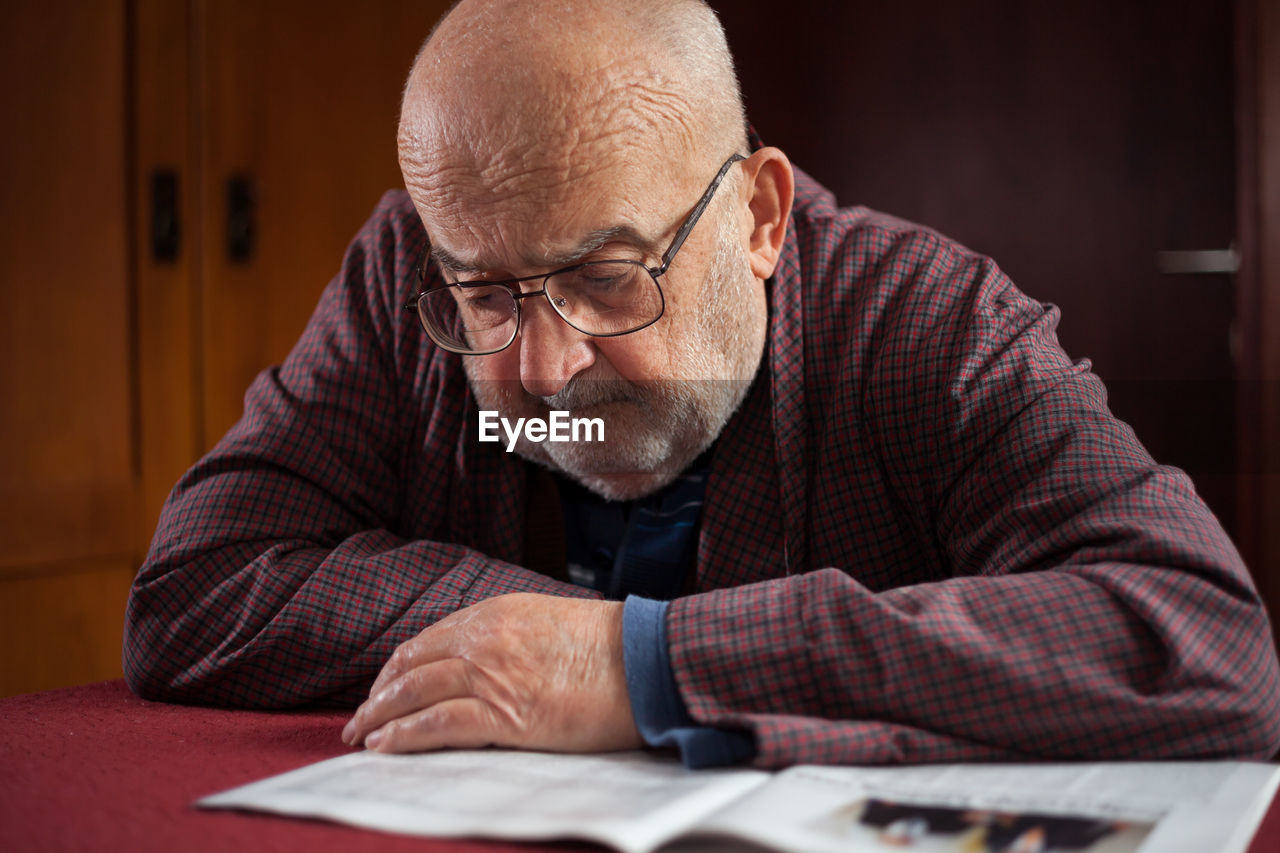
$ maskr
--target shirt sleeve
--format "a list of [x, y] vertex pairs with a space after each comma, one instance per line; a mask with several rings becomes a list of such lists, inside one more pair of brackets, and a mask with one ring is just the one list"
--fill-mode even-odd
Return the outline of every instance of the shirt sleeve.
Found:
[[451, 612], [493, 595], [517, 591], [599, 598], [599, 593], [542, 575], [518, 564], [523, 549], [523, 492], [504, 453], [489, 454], [487, 462], [463, 451], [466, 383], [400, 307], [418, 282], [412, 271], [425, 239], [406, 195], [390, 193], [350, 246], [339, 273], [326, 289], [300, 340], [283, 364], [260, 374], [246, 394], [244, 415], [228, 434], [180, 480], [166, 503], [148, 555], [133, 583], [126, 616], [123, 658], [125, 680], [136, 693], [148, 699], [245, 707], [284, 707], [319, 701], [342, 706], [356, 705], [396, 647]]
[[668, 603], [629, 595], [624, 606], [623, 627], [624, 661], [632, 712], [641, 735], [649, 746], [677, 748], [686, 766], [696, 769], [734, 764], [749, 760], [755, 753], [753, 738], [747, 732], [717, 729], [696, 724], [680, 698], [671, 666], [665, 626]]
[[[824, 310], [807, 314], [804, 341], [822, 341], [804, 350], [808, 463], [803, 470], [809, 554], [790, 576], [700, 592], [673, 602], [667, 614], [669, 651], [681, 698], [698, 725], [751, 730], [757, 766], [968, 761], [1269, 758], [1280, 745], [1280, 675], [1267, 614], [1238, 552], [1183, 472], [1156, 464], [1129, 428], [1108, 410], [1105, 388], [1086, 363], [1069, 360], [1056, 340], [1057, 310], [1027, 298], [988, 260], [928, 233], [894, 226], [871, 236], [889, 247], [859, 245], [857, 233], [838, 240], [831, 268], [857, 287], [805, 279], [805, 294]], [[859, 303], [836, 304], [843, 292]], [[750, 564], [746, 550], [732, 560]]]

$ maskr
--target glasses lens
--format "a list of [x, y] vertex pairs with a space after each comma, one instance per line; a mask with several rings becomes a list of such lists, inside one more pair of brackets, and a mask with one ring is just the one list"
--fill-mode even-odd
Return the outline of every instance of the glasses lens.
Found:
[[546, 281], [547, 294], [556, 312], [571, 325], [588, 334], [605, 336], [622, 334], [643, 327], [660, 317], [663, 309], [663, 296], [657, 283], [641, 263], [628, 261], [602, 261], [584, 264], [574, 269], [551, 276]]
[[462, 353], [486, 353], [501, 350], [514, 338], [517, 326], [517, 310], [516, 301], [508, 289], [500, 286], [450, 286], [428, 292], [419, 299], [418, 310], [424, 327], [436, 343], [449, 350]]

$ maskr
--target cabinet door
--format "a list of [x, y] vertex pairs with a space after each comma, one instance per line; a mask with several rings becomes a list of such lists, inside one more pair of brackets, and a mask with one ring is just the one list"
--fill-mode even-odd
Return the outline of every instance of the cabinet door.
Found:
[[[346, 246], [384, 190], [401, 186], [395, 147], [399, 94], [417, 48], [447, 3], [386, 0], [370, 3], [226, 0], [134, 0], [134, 39], [138, 222], [138, 316], [143, 496], [140, 526], [147, 542], [169, 488], [200, 453], [212, 446], [241, 415], [243, 393], [259, 371], [282, 360], [296, 341], [323, 287], [336, 272]], [[177, 186], [178, 250], [173, 257], [157, 257], [152, 246], [152, 186], [158, 175], [170, 175]]]
[[[345, 248], [384, 190], [403, 186], [395, 152], [400, 92], [417, 49], [448, 3], [395, 0], [358, 4], [336, 0], [223, 0], [196, 3], [196, 31], [201, 33], [198, 119], [202, 141], [198, 191], [203, 201], [200, 348], [203, 366], [203, 444], [212, 445], [240, 415], [244, 390], [260, 370], [283, 359], [296, 340], [325, 285], [337, 271]], [[229, 245], [236, 229], [249, 229], [238, 248]]]
[[0, 463], [0, 695], [117, 675], [120, 671], [121, 614], [136, 560], [134, 513], [139, 482], [131, 374], [133, 362], [126, 191], [125, 0], [46, 0], [5, 5], [0, 33], [0, 109], [6, 124], [0, 139], [0, 441], [5, 450]]
[[[256, 373], [286, 355], [355, 232], [383, 191], [400, 185], [395, 146], [399, 93], [417, 47], [447, 4], [386, 0], [372, 3], [224, 0], [58, 0], [5, 5], [0, 33], [0, 72], [16, 84], [0, 87], [0, 111], [9, 119], [0, 141], [3, 226], [0, 230], [0, 438], [7, 449], [0, 472], [0, 695], [119, 676], [123, 617], [128, 586], [148, 544], [163, 498], [182, 472], [238, 418], [243, 392]], [[253, 239], [247, 252], [228, 254], [229, 181], [244, 179]], [[157, 255], [152, 239], [159, 224], [152, 186], [161, 173], [171, 182], [175, 245]]]

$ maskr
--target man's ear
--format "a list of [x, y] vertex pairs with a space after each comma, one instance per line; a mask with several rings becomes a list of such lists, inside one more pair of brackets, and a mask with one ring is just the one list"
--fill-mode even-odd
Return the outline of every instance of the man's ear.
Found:
[[765, 147], [753, 153], [744, 163], [751, 224], [748, 248], [751, 271], [758, 279], [767, 279], [772, 275], [777, 265], [786, 233], [794, 195], [794, 174], [787, 156], [779, 148]]

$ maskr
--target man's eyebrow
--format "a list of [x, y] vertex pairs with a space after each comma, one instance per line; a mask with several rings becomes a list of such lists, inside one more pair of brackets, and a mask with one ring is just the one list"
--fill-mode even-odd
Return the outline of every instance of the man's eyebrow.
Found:
[[430, 250], [430, 254], [437, 264], [455, 274], [464, 273], [479, 273], [480, 269], [462, 261], [443, 248], [433, 244]]
[[[564, 252], [543, 257], [527, 265], [531, 267], [547, 266], [548, 271], [577, 263], [610, 243], [626, 243], [638, 248], [648, 257], [657, 251], [657, 241], [643, 235], [631, 225], [618, 225], [592, 231], [573, 248]], [[463, 260], [443, 248], [433, 245], [431, 249], [431, 256], [440, 266], [455, 274], [475, 274], [484, 272], [485, 268]]]
[[547, 257], [544, 261], [553, 268], [567, 266], [577, 263], [610, 243], [626, 243], [641, 250], [648, 256], [655, 250], [655, 241], [641, 234], [631, 225], [618, 225], [592, 231], [575, 247], [567, 252]]

